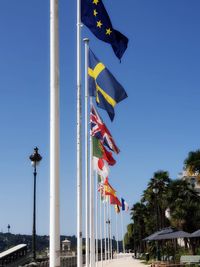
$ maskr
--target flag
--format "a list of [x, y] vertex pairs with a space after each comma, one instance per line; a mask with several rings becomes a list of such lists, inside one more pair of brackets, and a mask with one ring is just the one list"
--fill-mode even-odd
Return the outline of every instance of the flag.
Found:
[[113, 195], [110, 195], [110, 204], [112, 205], [116, 205], [121, 206], [121, 203], [116, 195], [117, 194]]
[[104, 178], [104, 179], [109, 176], [110, 171], [108, 163], [102, 159], [96, 158], [98, 157], [93, 157], [93, 164], [94, 170], [96, 170], [98, 174]]
[[109, 165], [113, 166], [116, 162], [114, 158], [112, 157], [112, 153], [106, 150], [106, 149], [102, 144], [100, 140], [95, 137], [92, 137], [93, 149], [93, 156], [99, 158], [104, 159]]
[[104, 145], [117, 154], [121, 151], [119, 149], [116, 145], [115, 142], [110, 133], [110, 132], [104, 123], [102, 119], [94, 107], [93, 105], [90, 114], [91, 131], [91, 135], [102, 141]]
[[104, 194], [106, 195], [113, 196], [111, 195], [115, 196], [116, 192], [116, 190], [109, 184], [108, 179], [107, 177], [104, 182]]
[[124, 89], [121, 85], [104, 65], [104, 64], [100, 62], [98, 58], [96, 58], [96, 57], [90, 49], [89, 52], [89, 66], [88, 70], [89, 80], [89, 95], [92, 96], [96, 97], [96, 102], [98, 106], [99, 107], [107, 111], [108, 114], [111, 120], [112, 121], [113, 121], [115, 114], [114, 109], [115, 105], [127, 97], [127, 95]]
[[120, 60], [123, 55], [125, 51], [127, 48], [128, 42], [128, 38], [118, 31], [114, 29], [113, 30], [112, 24], [102, 1], [103, 0], [81, 0], [81, 17], [82, 23], [86, 25], [97, 38], [105, 42], [109, 43], [112, 47], [116, 56], [117, 56]]
[[129, 207], [126, 201], [122, 198], [121, 197], [121, 202], [122, 210], [124, 211], [128, 211], [129, 209]]
[[115, 209], [116, 213], [120, 213], [120, 209], [118, 205], [115, 205]]

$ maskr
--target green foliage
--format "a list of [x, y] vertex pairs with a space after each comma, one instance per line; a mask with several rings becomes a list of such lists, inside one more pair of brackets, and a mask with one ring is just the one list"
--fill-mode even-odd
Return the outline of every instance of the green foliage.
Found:
[[[171, 180], [167, 171], [160, 170], [155, 172], [144, 191], [140, 201], [134, 204], [131, 210], [131, 217], [132, 223], [128, 225], [125, 237], [125, 242], [128, 247], [139, 253], [148, 252], [151, 258], [155, 258], [156, 252], [156, 243], [154, 242], [147, 243], [143, 241], [144, 238], [158, 230], [169, 226], [178, 228], [190, 233], [200, 229], [200, 198], [197, 192], [184, 180]], [[187, 158], [184, 162], [184, 167], [194, 173], [200, 174], [200, 149], [194, 152], [190, 152]], [[163, 241], [162, 244], [162, 255], [170, 255], [177, 258], [180, 256], [178, 252], [183, 252], [179, 247], [177, 250], [177, 254], [173, 256], [174, 250], [175, 252], [174, 244], [169, 242]], [[191, 252], [193, 248], [192, 243], [188, 243]], [[166, 219], [166, 210], [168, 210], [170, 215]]]

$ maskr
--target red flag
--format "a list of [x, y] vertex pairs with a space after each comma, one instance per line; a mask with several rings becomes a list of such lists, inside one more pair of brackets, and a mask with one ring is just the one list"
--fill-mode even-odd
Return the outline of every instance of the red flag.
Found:
[[110, 204], [114, 205], [121, 206], [121, 203], [116, 195], [110, 195]]
[[103, 157], [102, 158], [107, 161], [109, 165], [113, 166], [116, 162], [116, 160], [112, 157], [112, 153], [106, 150], [106, 149], [102, 144], [103, 153]]

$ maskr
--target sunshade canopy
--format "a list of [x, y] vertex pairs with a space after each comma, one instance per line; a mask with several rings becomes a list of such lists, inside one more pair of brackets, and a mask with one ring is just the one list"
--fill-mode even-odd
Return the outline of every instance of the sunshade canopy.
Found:
[[187, 238], [192, 237], [191, 234], [188, 233], [181, 230], [178, 230], [174, 228], [168, 227], [154, 233], [144, 239], [146, 241], [161, 240], [172, 239], [183, 238]]

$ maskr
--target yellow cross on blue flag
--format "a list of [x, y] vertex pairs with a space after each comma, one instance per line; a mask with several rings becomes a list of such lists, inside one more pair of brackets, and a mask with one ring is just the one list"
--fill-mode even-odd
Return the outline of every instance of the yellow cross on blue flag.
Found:
[[86, 25], [98, 39], [99, 39], [110, 44], [111, 44], [112, 47], [116, 56], [117, 56], [120, 60], [123, 55], [125, 51], [127, 48], [128, 42], [128, 38], [118, 31], [114, 29], [113, 29], [111, 21], [102, 1], [103, 0], [81, 0], [81, 17], [82, 23]]
[[127, 97], [126, 91], [105, 66], [93, 53], [90, 49], [89, 52], [89, 66], [88, 70], [89, 80], [89, 94], [90, 96], [94, 96], [96, 99], [97, 106], [107, 111], [108, 114], [111, 120], [112, 121], [113, 121], [115, 114], [114, 109], [115, 105]]

